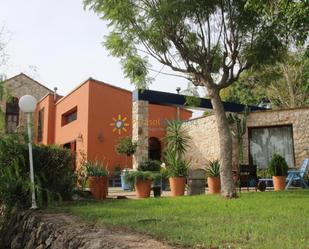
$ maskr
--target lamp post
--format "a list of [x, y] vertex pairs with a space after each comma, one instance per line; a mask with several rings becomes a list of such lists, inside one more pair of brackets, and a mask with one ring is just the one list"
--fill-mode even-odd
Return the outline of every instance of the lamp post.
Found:
[[30, 168], [30, 178], [31, 182], [32, 198], [32, 204], [31, 209], [37, 209], [36, 199], [35, 192], [34, 176], [33, 163], [32, 142], [31, 121], [31, 116], [34, 111], [36, 107], [37, 101], [33, 96], [29, 95], [25, 95], [20, 98], [19, 103], [19, 108], [26, 114], [27, 118], [28, 139], [29, 156]]

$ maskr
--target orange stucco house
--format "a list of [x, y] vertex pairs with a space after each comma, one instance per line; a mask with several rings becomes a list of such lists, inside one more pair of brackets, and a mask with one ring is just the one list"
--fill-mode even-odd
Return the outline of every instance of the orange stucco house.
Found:
[[[70, 149], [76, 153], [76, 167], [78, 168], [80, 164], [82, 154], [86, 155], [86, 159], [103, 161], [111, 173], [116, 166], [125, 167], [125, 158], [117, 154], [115, 150], [115, 146], [119, 138], [132, 135], [132, 92], [121, 88], [117, 87], [90, 78], [66, 95], [62, 97], [52, 94], [48, 94], [39, 101], [35, 115], [36, 129], [36, 142], [44, 144], [56, 144]], [[165, 120], [176, 119], [177, 113], [177, 107], [153, 105], [149, 105], [149, 131], [150, 149], [160, 150], [164, 144], [162, 140], [165, 135]], [[179, 113], [180, 119], [189, 119], [192, 115], [191, 111], [181, 109]], [[150, 157], [160, 157], [160, 151], [150, 152]], [[129, 164], [132, 165], [131, 158]]]

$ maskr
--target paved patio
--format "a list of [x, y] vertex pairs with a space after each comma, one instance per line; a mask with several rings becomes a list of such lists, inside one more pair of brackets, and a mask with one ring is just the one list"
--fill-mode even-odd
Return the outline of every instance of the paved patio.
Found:
[[[125, 191], [120, 187], [109, 187], [108, 190], [108, 198], [119, 199], [124, 198], [133, 199], [137, 199], [135, 191]], [[166, 197], [170, 196], [170, 191], [163, 191], [161, 195], [162, 197]], [[151, 194], [150, 197], [153, 197], [153, 193], [151, 190]]]
[[[120, 187], [109, 187], [108, 190], [108, 198], [116, 199], [120, 199], [124, 198], [125, 199], [137, 199], [135, 192], [136, 191], [125, 191]], [[161, 197], [167, 197], [171, 196], [171, 192], [169, 191], [163, 191], [161, 195]], [[241, 193], [245, 193], [248, 192], [247, 187], [245, 187], [241, 189]], [[253, 187], [249, 188], [249, 192], [255, 192], [255, 188], [251, 188]], [[267, 188], [266, 192], [267, 191], [273, 191], [273, 188]], [[208, 192], [208, 190], [209, 189], [205, 188], [205, 194], [209, 193]], [[150, 197], [153, 197], [153, 193], [151, 190], [151, 193]], [[237, 188], [237, 192], [239, 193], [239, 191]], [[187, 194], [185, 191], [185, 195]]]

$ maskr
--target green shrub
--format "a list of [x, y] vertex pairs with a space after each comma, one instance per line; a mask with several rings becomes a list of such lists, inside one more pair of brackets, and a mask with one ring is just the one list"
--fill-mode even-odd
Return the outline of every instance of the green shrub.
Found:
[[206, 176], [209, 177], [219, 177], [220, 175], [220, 162], [217, 158], [216, 160], [210, 161], [209, 162], [206, 167]]
[[137, 143], [132, 141], [132, 139], [129, 135], [128, 137], [124, 137], [120, 139], [116, 145], [116, 150], [119, 155], [125, 155], [126, 157], [126, 163], [125, 167], [128, 167], [127, 163], [128, 159], [128, 157], [134, 154], [136, 150], [137, 146]]
[[285, 159], [281, 156], [277, 154], [274, 154], [272, 157], [271, 161], [270, 161], [268, 166], [269, 172], [272, 176], [287, 176], [288, 170], [288, 166]]
[[188, 174], [189, 164], [185, 159], [179, 158], [174, 150], [167, 150], [165, 156], [166, 166], [169, 177], [186, 177]]
[[92, 161], [87, 161], [85, 166], [87, 171], [87, 175], [88, 177], [92, 176], [99, 177], [107, 176], [108, 174], [108, 172], [106, 168], [101, 162], [97, 161], [91, 162]]
[[136, 142], [132, 142], [132, 138], [128, 136], [129, 137], [124, 137], [120, 139], [119, 140], [116, 146], [116, 151], [121, 155], [125, 155], [129, 156], [135, 153], [137, 145], [137, 143]]
[[138, 165], [138, 171], [146, 171], [159, 172], [161, 168], [161, 163], [160, 161], [152, 160], [148, 160]]
[[146, 180], [155, 181], [155, 182], [161, 179], [161, 175], [162, 174], [149, 171], [129, 171], [125, 176], [125, 180], [127, 183], [131, 183], [133, 185], [138, 181], [144, 181]]
[[[64, 149], [57, 146], [47, 146], [41, 145], [39, 146], [34, 146], [33, 152], [34, 162], [34, 169], [37, 181], [43, 191], [43, 203], [49, 203], [48, 198], [51, 200], [70, 200], [72, 192], [76, 185], [76, 178], [74, 170], [73, 163], [70, 150]], [[26, 169], [29, 169], [28, 162], [28, 157], [27, 159], [27, 164]], [[28, 153], [28, 150], [25, 151]]]
[[21, 171], [17, 162], [12, 162], [12, 165], [10, 167], [6, 167], [0, 168], [0, 203], [4, 204], [6, 209], [10, 209], [14, 206], [22, 209], [30, 205], [30, 195], [31, 187], [30, 180], [25, 178], [21, 176]]
[[266, 179], [265, 178], [267, 179], [272, 177], [272, 175], [270, 173], [268, 168], [264, 169], [258, 169], [257, 172], [257, 176], [258, 178], [262, 178]]
[[[76, 180], [73, 167], [71, 155], [70, 151], [56, 146], [33, 145], [34, 172], [37, 196], [39, 206], [45, 206], [54, 201], [69, 200], [76, 184]], [[21, 136], [15, 135], [5, 135], [0, 138], [0, 178], [5, 178], [7, 174], [15, 168], [19, 172], [10, 175], [18, 182], [27, 182], [29, 179], [29, 154], [28, 147]], [[23, 187], [19, 195], [27, 196], [30, 201], [30, 192]], [[12, 190], [12, 188], [2, 188], [0, 195], [8, 195]], [[16, 204], [18, 204], [20, 198], [16, 198]], [[29, 205], [26, 202], [25, 205]], [[23, 203], [23, 198], [21, 198]]]

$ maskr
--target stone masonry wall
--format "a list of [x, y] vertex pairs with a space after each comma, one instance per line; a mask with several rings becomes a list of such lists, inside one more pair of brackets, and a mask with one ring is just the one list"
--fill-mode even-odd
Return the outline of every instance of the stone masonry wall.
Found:
[[208, 160], [213, 160], [219, 158], [220, 154], [219, 143], [219, 135], [218, 130], [216, 124], [216, 120], [214, 115], [205, 117], [194, 119], [184, 123], [184, 128], [187, 130], [188, 134], [191, 138], [190, 145], [188, 149], [186, 154], [186, 158], [190, 161], [190, 167], [193, 169], [204, 168]]
[[146, 248], [167, 249], [176, 249], [176, 247], [169, 246], [146, 235], [132, 233], [127, 230], [115, 229], [111, 229], [102, 225], [97, 225], [90, 221], [87, 223], [81, 219], [68, 214], [42, 211], [25, 211], [13, 214], [9, 221], [0, 233], [0, 248], [3, 249], [117, 249], [142, 249]]
[[138, 167], [139, 163], [146, 161], [148, 158], [148, 115], [149, 103], [146, 101], [135, 101], [134, 103], [133, 101], [132, 120], [133, 124], [132, 135], [132, 140], [137, 142], [137, 148], [135, 153], [133, 157], [133, 168], [135, 169]]
[[[296, 108], [298, 109], [274, 110], [253, 112], [249, 114], [247, 121], [247, 127], [259, 127], [285, 125], [292, 125], [293, 129], [294, 148], [295, 160], [295, 166], [299, 166], [305, 157], [309, 155], [309, 108]], [[219, 136], [214, 115], [201, 118], [191, 120], [186, 122], [183, 126], [187, 128], [188, 132], [192, 139], [190, 143], [190, 147], [186, 154], [187, 159], [191, 161], [191, 168], [204, 168], [207, 161], [219, 158], [220, 154], [219, 143]], [[244, 162], [245, 164], [249, 163], [248, 136], [248, 131], [244, 136]], [[234, 156], [236, 154], [237, 148], [234, 147], [233, 152]], [[233, 144], [236, 144], [234, 139]]]
[[[4, 85], [8, 92], [10, 96], [19, 98], [26, 94], [34, 96], [38, 101], [44, 96], [49, 93], [52, 93], [52, 90], [51, 90], [24, 74], [20, 74], [5, 81], [4, 80]], [[21, 113], [20, 114], [19, 126], [24, 126], [26, 122], [25, 114]], [[5, 105], [6, 101], [5, 100], [0, 103], [1, 109], [5, 111]]]
[[[298, 109], [275, 110], [252, 112], [248, 117], [247, 123], [247, 127], [258, 127], [269, 126], [288, 125], [292, 125], [293, 131], [294, 148], [295, 160], [295, 167], [299, 166], [302, 162], [306, 156], [309, 157], [309, 108], [296, 108]], [[246, 164], [249, 160], [248, 143], [248, 132], [244, 137], [244, 160]]]

